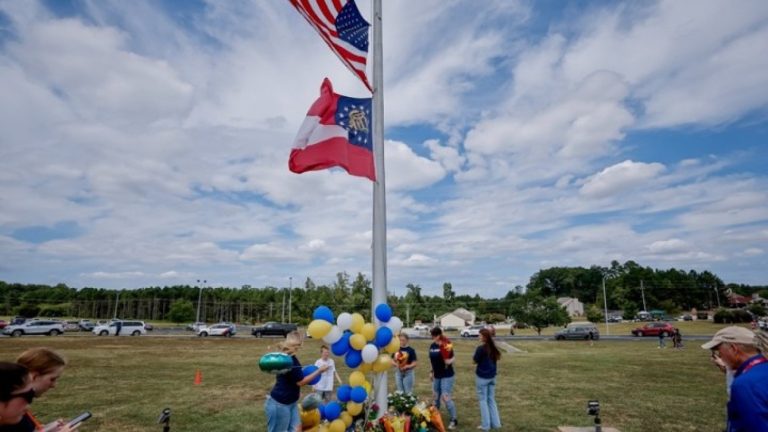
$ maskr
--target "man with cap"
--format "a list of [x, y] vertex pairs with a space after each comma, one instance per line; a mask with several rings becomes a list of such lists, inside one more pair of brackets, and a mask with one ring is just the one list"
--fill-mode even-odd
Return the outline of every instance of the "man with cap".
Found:
[[731, 326], [722, 329], [715, 334], [712, 340], [702, 345], [703, 349], [711, 350], [714, 356], [718, 357], [731, 369], [735, 371], [729, 400], [727, 408], [728, 416], [728, 432], [768, 432], [768, 359], [761, 354], [756, 347], [755, 334], [746, 328]]

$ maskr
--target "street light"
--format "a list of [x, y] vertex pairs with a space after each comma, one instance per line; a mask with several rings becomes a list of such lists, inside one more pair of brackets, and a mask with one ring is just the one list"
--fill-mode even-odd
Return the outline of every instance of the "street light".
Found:
[[292, 321], [291, 317], [292, 303], [292, 277], [289, 277], [289, 301], [288, 310], [289, 315], [288, 322], [291, 323]]
[[604, 310], [605, 312], [604, 317], [605, 321], [606, 335], [609, 335], [608, 318], [607, 302], [606, 289], [605, 283], [606, 277], [606, 275], [603, 275], [602, 281], [602, 285], [604, 297]]
[[201, 284], [201, 280], [197, 279], [197, 283], [199, 287], [199, 292], [197, 308], [197, 317], [195, 325], [196, 327], [200, 321], [200, 320], [201, 298], [202, 294], [203, 285], [207, 283], [207, 280], [202, 280], [202, 286]]

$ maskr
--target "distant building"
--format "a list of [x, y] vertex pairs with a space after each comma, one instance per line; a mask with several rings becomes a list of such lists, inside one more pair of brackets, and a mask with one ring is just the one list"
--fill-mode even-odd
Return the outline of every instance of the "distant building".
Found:
[[743, 307], [747, 305], [752, 301], [752, 297], [743, 296], [735, 293], [731, 293], [727, 295], [728, 303], [731, 307]]
[[584, 316], [584, 305], [576, 298], [567, 297], [557, 298], [557, 303], [564, 307], [568, 313], [570, 317], [580, 316]]
[[474, 325], [476, 317], [474, 312], [469, 311], [463, 308], [459, 308], [435, 318], [435, 322], [443, 329], [457, 329], [472, 325]]

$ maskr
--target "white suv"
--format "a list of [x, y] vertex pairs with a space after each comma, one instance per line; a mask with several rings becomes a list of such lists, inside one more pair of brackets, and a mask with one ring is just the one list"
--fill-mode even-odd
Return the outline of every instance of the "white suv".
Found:
[[[100, 325], [95, 327], [92, 331], [95, 335], [104, 336], [110, 335], [129, 336], [137, 336], [146, 334], [145, 323], [142, 321], [115, 320], [106, 325]], [[119, 324], [119, 334], [117, 334]]]
[[21, 324], [7, 326], [3, 331], [4, 334], [18, 337], [25, 335], [44, 335], [55, 336], [63, 334], [64, 330], [64, 326], [61, 321], [34, 319]]
[[201, 327], [198, 332], [198, 336], [202, 337], [213, 336], [220, 336], [231, 337], [237, 332], [233, 324], [225, 323], [220, 323], [205, 327]]

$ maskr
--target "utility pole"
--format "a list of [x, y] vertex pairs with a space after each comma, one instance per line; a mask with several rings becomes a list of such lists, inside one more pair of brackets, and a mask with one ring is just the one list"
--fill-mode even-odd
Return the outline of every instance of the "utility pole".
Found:
[[196, 328], [200, 321], [201, 301], [203, 286], [207, 281], [206, 280], [202, 280], [202, 284], [201, 285], [201, 280], [197, 280], [199, 291], [197, 309], [197, 317], [195, 325]]
[[117, 291], [116, 294], [116, 298], [114, 314], [113, 319], [117, 319], [117, 315], [118, 307], [119, 303], [120, 291]]
[[718, 309], [719, 308], [721, 308], [721, 306], [719, 294], [719, 289], [718, 291], [717, 286], [713, 287], [713, 288], [716, 294], [717, 298]]
[[646, 300], [645, 301], [644, 291], [644, 287], [643, 280], [641, 280], [641, 292], [643, 304], [643, 311], [647, 311]]
[[604, 297], [604, 305], [605, 315], [604, 317], [605, 321], [606, 335], [609, 335], [608, 319], [607, 306], [607, 300], [605, 282], [605, 275], [603, 275], [602, 284], [603, 291]]
[[281, 321], [283, 323], [285, 323], [285, 291], [283, 290], [282, 306]]
[[293, 276], [289, 277], [289, 291], [288, 318], [288, 323], [292, 322], [292, 317], [291, 313], [292, 309], [292, 277]]

